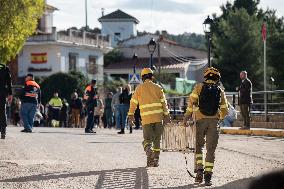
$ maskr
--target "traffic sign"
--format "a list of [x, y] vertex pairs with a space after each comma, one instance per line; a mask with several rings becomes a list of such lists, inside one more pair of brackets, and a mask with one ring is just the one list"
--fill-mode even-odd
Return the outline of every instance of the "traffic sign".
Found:
[[129, 74], [129, 84], [140, 84], [141, 83], [140, 76], [139, 74]]

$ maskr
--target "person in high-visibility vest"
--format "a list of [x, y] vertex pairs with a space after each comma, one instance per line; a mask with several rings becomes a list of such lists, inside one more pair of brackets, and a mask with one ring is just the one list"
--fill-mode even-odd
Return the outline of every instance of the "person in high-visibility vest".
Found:
[[90, 84], [86, 87], [84, 95], [84, 103], [86, 107], [87, 113], [87, 123], [85, 129], [85, 133], [97, 133], [94, 131], [93, 130], [95, 122], [94, 115], [94, 110], [96, 106], [97, 108], [97, 95], [96, 80], [92, 80]]
[[51, 108], [52, 114], [52, 119], [51, 117], [52, 122], [52, 126], [59, 126], [59, 123], [60, 111], [63, 105], [62, 100], [59, 98], [58, 93], [59, 92], [54, 92], [54, 96], [52, 97], [48, 103], [48, 104]]
[[[218, 134], [217, 125], [219, 120], [223, 120], [228, 113], [228, 106], [226, 98], [225, 93], [218, 84], [220, 80], [221, 76], [219, 72], [216, 68], [210, 67], [205, 70], [204, 75], [204, 83], [197, 83], [189, 97], [188, 107], [184, 117], [184, 124], [187, 125], [189, 120], [192, 120], [193, 111], [195, 115], [196, 125], [196, 147], [195, 151], [196, 163], [196, 172], [195, 183], [203, 183], [203, 175], [204, 173], [205, 185], [210, 186], [211, 184], [212, 171], [214, 166], [215, 155], [215, 151], [218, 143]], [[206, 141], [206, 152], [205, 165], [203, 165], [203, 154], [202, 150], [204, 146]]]
[[27, 76], [25, 78], [25, 84], [23, 94], [21, 98], [22, 103], [20, 112], [21, 116], [22, 121], [23, 119], [24, 126], [24, 130], [20, 131], [22, 132], [31, 133], [33, 128], [34, 120], [37, 108], [37, 107], [40, 103], [41, 95], [40, 87], [34, 80], [33, 74], [27, 74]]
[[168, 108], [167, 103], [162, 87], [157, 84], [153, 83], [153, 71], [149, 68], [144, 68], [141, 72], [141, 76], [143, 83], [138, 85], [130, 101], [130, 107], [128, 115], [129, 122], [135, 122], [134, 114], [136, 109], [139, 103], [140, 112], [142, 120], [143, 135], [144, 141], [142, 143], [147, 156], [147, 167], [159, 167], [160, 143], [161, 137], [164, 128], [163, 124], [168, 124], [171, 120]]

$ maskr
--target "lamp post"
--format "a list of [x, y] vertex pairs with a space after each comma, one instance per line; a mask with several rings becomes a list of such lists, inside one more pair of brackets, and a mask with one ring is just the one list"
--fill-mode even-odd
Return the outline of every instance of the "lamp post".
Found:
[[156, 47], [156, 43], [154, 39], [152, 38], [151, 38], [148, 44], [148, 50], [151, 56], [150, 59], [150, 63], [149, 68], [153, 69], [154, 68], [153, 63], [153, 54], [155, 51]]
[[134, 63], [133, 69], [133, 73], [136, 74], [136, 65], [138, 61], [138, 57], [136, 53], [134, 53], [132, 58]]
[[211, 41], [211, 35], [212, 35], [211, 31], [211, 27], [213, 23], [213, 21], [209, 16], [204, 20], [203, 25], [203, 27], [205, 34], [207, 38], [208, 46], [208, 67], [211, 67], [210, 55]]

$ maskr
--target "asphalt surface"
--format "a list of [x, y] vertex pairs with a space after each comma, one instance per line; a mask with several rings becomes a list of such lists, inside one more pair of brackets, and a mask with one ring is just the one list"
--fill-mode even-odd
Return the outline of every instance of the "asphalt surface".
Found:
[[[116, 135], [117, 130], [102, 129], [98, 129], [96, 134], [85, 134], [83, 129], [57, 128], [35, 128], [33, 133], [21, 133], [19, 127], [8, 127], [8, 132], [6, 140], [0, 140], [0, 188], [31, 189], [60, 189], [66, 188], [70, 189], [105, 188], [109, 189], [120, 188], [198, 188], [237, 189], [248, 188], [250, 182], [258, 175], [279, 169], [284, 169], [284, 139], [280, 138], [253, 136], [244, 136], [220, 135], [219, 143], [216, 153], [216, 159], [213, 177], [213, 186], [209, 187], [194, 184], [194, 179], [187, 174], [184, 156], [182, 153], [174, 152], [162, 152], [160, 158], [160, 167], [156, 168], [146, 168], [146, 158], [141, 145], [142, 139], [142, 130], [136, 131], [132, 134]], [[189, 161], [188, 169], [193, 172], [193, 154], [186, 154]]]

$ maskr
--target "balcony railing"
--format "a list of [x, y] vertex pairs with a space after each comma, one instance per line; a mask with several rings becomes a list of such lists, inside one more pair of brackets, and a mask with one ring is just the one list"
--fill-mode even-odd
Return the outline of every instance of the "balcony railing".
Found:
[[52, 33], [48, 34], [35, 35], [31, 36], [27, 39], [27, 42], [37, 42], [54, 41], [69, 42], [82, 45], [89, 45], [99, 47], [110, 47], [110, 41], [108, 36], [103, 36], [99, 34], [96, 34], [83, 31], [73, 30], [69, 30], [66, 32], [57, 32], [55, 27], [54, 29], [53, 27]]

